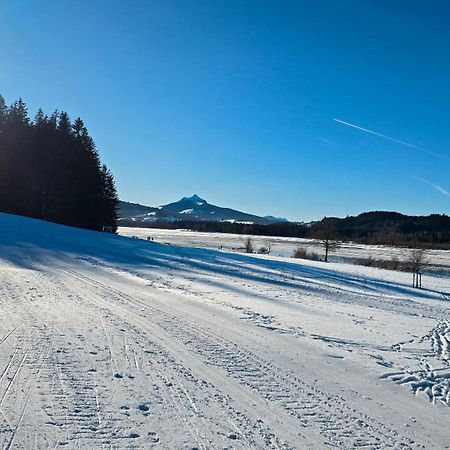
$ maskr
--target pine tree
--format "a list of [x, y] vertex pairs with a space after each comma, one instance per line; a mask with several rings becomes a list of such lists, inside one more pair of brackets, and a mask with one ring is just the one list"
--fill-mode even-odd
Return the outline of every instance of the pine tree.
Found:
[[20, 98], [8, 108], [0, 95], [0, 211], [20, 214], [89, 229], [100, 230], [105, 226], [116, 229], [116, 210], [118, 200], [113, 175], [106, 167], [101, 165], [99, 153], [82, 120], [79, 118], [72, 124], [67, 113], [56, 111], [49, 117], [40, 108], [32, 122], [29, 118], [26, 105]]
[[83, 170], [79, 176], [83, 186], [79, 188], [85, 198], [84, 205], [83, 217], [85, 221], [84, 227], [98, 230], [102, 228], [102, 204], [103, 186], [102, 179], [100, 158], [94, 142], [89, 133], [82, 120], [79, 117], [74, 123], [73, 127], [73, 132], [77, 145], [80, 150], [79, 155]]
[[111, 228], [115, 233], [117, 230], [117, 216], [118, 198], [114, 178], [111, 172], [106, 165], [103, 165], [101, 170], [102, 178], [103, 189], [102, 204], [102, 218], [103, 224], [101, 226]]
[[2, 96], [0, 96], [0, 210], [5, 210], [6, 206], [6, 197], [7, 176], [8, 166], [8, 153], [9, 153], [6, 142], [5, 127], [6, 120], [8, 112], [8, 109]]
[[31, 128], [26, 105], [20, 98], [10, 106], [7, 110], [3, 125], [1, 159], [0, 164], [2, 168], [0, 175], [1, 176], [0, 195], [0, 208], [5, 211], [10, 212], [16, 212], [20, 214], [25, 214], [30, 203], [29, 192], [29, 184], [32, 179], [31, 155], [30, 151], [31, 141]]
[[3, 131], [3, 125], [7, 115], [7, 107], [4, 99], [0, 94], [0, 135]]

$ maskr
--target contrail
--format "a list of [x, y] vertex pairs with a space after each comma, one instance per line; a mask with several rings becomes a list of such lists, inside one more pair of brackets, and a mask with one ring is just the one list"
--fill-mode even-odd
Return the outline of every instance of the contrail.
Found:
[[411, 176], [414, 178], [419, 181], [432, 187], [439, 192], [446, 196], [450, 197], [450, 192], [447, 191], [447, 190], [440, 186], [436, 184], [422, 178], [417, 177], [415, 176]]
[[376, 136], [381, 137], [390, 141], [409, 147], [436, 157], [442, 158], [450, 161], [450, 158], [444, 155], [439, 154], [431, 151], [425, 148], [400, 140], [391, 137], [371, 130], [367, 129], [345, 121], [338, 119], [334, 118], [333, 120], [338, 123], [363, 131]]

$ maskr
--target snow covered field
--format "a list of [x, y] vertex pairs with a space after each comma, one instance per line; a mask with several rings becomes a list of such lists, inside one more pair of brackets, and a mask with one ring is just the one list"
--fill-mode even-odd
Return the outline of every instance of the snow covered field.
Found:
[[[176, 230], [145, 228], [120, 227], [118, 232], [124, 236], [137, 237], [143, 239], [151, 237], [157, 242], [193, 247], [214, 248], [221, 248], [226, 251], [241, 251], [248, 236], [232, 234], [196, 232], [187, 230]], [[381, 260], [389, 260], [396, 256], [400, 261], [407, 259], [410, 250], [403, 248], [399, 248], [377, 245], [369, 245], [350, 243], [343, 243], [338, 249], [329, 256], [330, 261], [352, 263], [356, 259], [370, 256], [374, 259]], [[300, 246], [323, 257], [323, 249], [316, 241], [309, 239], [265, 236], [249, 236], [252, 240], [256, 252], [261, 247], [271, 244], [271, 254], [275, 256], [292, 257], [294, 251]], [[432, 271], [450, 277], [450, 250], [427, 250], [427, 257]]]
[[299, 261], [273, 256], [258, 257], [201, 248], [181, 247], [80, 230], [0, 213], [0, 444], [3, 449], [63, 448], [68, 449], [335, 449], [444, 449], [450, 447], [450, 279], [424, 276], [424, 291], [410, 289], [410, 275], [346, 264]]

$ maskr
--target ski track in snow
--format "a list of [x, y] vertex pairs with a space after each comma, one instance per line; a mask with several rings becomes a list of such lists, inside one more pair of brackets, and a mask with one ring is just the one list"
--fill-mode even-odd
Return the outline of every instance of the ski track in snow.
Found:
[[430, 291], [413, 291], [405, 274], [335, 264], [301, 263], [156, 244], [61, 227], [17, 218], [23, 230], [8, 216], [0, 215], [0, 324], [0, 445], [2, 449], [241, 449], [449, 449], [450, 391], [450, 311], [448, 305], [449, 282], [424, 276]]

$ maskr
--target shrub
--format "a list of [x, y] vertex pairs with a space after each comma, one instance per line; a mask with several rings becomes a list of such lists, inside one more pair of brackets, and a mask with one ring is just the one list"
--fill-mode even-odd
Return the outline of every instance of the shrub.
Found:
[[293, 258], [305, 259], [310, 260], [320, 261], [320, 258], [318, 254], [314, 252], [308, 252], [308, 250], [304, 248], [300, 247], [299, 247], [294, 251], [293, 256]]
[[307, 253], [308, 253], [306, 249], [301, 247], [298, 247], [295, 251], [294, 249], [293, 258], [303, 259], [306, 259]]
[[246, 253], [253, 253], [254, 251], [253, 243], [251, 238], [249, 236], [245, 242], [245, 248], [244, 246], [245, 252]]
[[384, 269], [391, 270], [403, 270], [402, 262], [398, 258], [397, 256], [393, 256], [388, 260], [380, 259], [376, 259], [371, 256], [364, 258], [356, 258], [353, 260], [354, 264]]
[[321, 259], [318, 253], [314, 252], [308, 252], [306, 258], [306, 259], [311, 260], [317, 261], [321, 261]]
[[368, 256], [370, 257], [360, 259], [360, 264], [369, 267], [371, 267], [377, 264], [374, 263], [376, 262], [372, 256]]
[[396, 271], [401, 269], [401, 264], [398, 257], [397, 256], [393, 256], [390, 260], [385, 261], [385, 268], [389, 270], [396, 270]]

